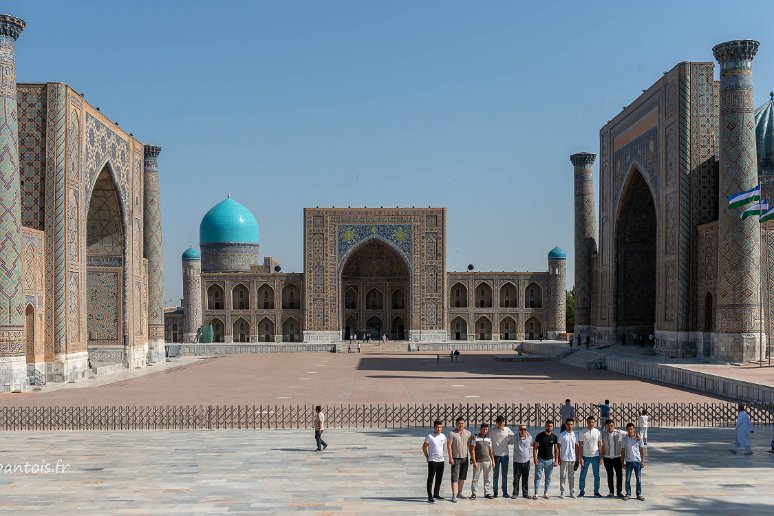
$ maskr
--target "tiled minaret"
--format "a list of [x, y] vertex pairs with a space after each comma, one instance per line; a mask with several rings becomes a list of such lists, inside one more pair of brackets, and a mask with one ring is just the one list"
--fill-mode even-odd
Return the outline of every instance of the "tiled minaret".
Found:
[[727, 196], [753, 187], [758, 183], [752, 76], [751, 63], [758, 49], [758, 42], [750, 40], [737, 40], [719, 44], [713, 48], [714, 55], [720, 65], [719, 178], [718, 265], [717, 292], [717, 332], [713, 344], [713, 355], [719, 359], [739, 362], [757, 359], [759, 348], [760, 279], [760, 228], [756, 216], [741, 220], [738, 210], [728, 210]]
[[183, 286], [183, 342], [188, 343], [192, 343], [196, 341], [197, 333], [199, 328], [202, 324], [202, 302], [201, 279], [201, 257], [199, 252], [192, 248], [190, 248], [182, 254]]
[[566, 331], [566, 255], [564, 251], [558, 247], [556, 247], [548, 253], [548, 287], [547, 304], [548, 312], [546, 333], [546, 337], [550, 339], [556, 339], [565, 335]]
[[592, 269], [591, 264], [591, 256], [596, 250], [597, 231], [592, 166], [597, 155], [583, 152], [571, 155], [570, 159], [574, 167], [574, 192], [575, 226], [574, 231], [575, 261], [575, 323], [574, 332], [584, 338], [590, 334], [591, 294]]
[[6, 386], [12, 390], [24, 390], [27, 384], [26, 371], [24, 316], [24, 302], [22, 281], [21, 244], [21, 224], [19, 146], [17, 110], [17, 95], [15, 63], [15, 42], [25, 27], [25, 22], [17, 18], [2, 14], [0, 18], [0, 388]]
[[162, 237], [158, 174], [158, 158], [161, 148], [153, 145], [144, 145], [144, 255], [148, 262], [148, 336], [149, 352], [151, 361], [165, 361], [163, 306], [164, 282], [163, 270]]

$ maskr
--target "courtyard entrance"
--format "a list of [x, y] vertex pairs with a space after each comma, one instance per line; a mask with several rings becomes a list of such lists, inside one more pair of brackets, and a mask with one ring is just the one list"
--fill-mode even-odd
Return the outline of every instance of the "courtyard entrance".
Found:
[[649, 187], [639, 171], [634, 171], [620, 201], [616, 235], [616, 319], [619, 335], [626, 334], [627, 339], [633, 335], [641, 335], [645, 337], [654, 331], [656, 299], [657, 243], [657, 224], [654, 200]]
[[388, 244], [374, 237], [354, 250], [343, 266], [341, 277], [343, 336], [346, 341], [352, 337], [360, 339], [368, 334], [372, 340], [381, 339], [384, 334], [391, 340], [404, 340], [409, 333], [405, 323], [409, 319], [410, 272], [404, 258]]

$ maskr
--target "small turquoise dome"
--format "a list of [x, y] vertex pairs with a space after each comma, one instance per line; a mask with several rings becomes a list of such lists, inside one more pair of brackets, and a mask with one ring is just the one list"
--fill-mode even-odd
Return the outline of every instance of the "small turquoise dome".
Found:
[[182, 259], [185, 260], [200, 260], [201, 256], [198, 250], [194, 249], [193, 247], [189, 247], [182, 255]]
[[229, 196], [226, 199], [217, 204], [206, 213], [200, 224], [200, 245], [211, 243], [230, 243], [259, 244], [259, 227], [255, 218], [247, 208]]
[[553, 259], [566, 260], [566, 252], [561, 248], [557, 246], [557, 247], [553, 248], [548, 254], [548, 259]]

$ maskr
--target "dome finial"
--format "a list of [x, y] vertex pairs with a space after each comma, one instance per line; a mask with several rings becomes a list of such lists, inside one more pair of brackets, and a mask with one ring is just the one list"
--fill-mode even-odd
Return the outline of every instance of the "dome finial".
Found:
[[774, 100], [774, 91], [770, 92], [770, 98], [773, 102]]
[[227, 198], [231, 198], [231, 196], [230, 192], [228, 193], [227, 194]]

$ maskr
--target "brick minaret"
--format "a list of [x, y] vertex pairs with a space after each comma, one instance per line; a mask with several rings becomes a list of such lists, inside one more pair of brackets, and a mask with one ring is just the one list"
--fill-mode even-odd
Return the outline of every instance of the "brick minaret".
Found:
[[153, 145], [144, 145], [144, 228], [143, 232], [144, 240], [144, 255], [148, 262], [148, 342], [151, 361], [165, 361], [163, 306], [164, 302], [163, 296], [164, 290], [162, 234], [160, 207], [160, 203], [158, 179], [158, 158], [161, 148]]
[[191, 343], [195, 342], [198, 330], [202, 323], [202, 302], [201, 279], [201, 260], [200, 253], [193, 248], [189, 248], [182, 256], [183, 284], [183, 307], [184, 311], [183, 320], [183, 342], [187, 343]]
[[713, 48], [714, 55], [720, 65], [719, 178], [718, 273], [717, 329], [713, 352], [716, 358], [738, 362], [758, 358], [760, 294], [760, 228], [756, 217], [740, 220], [739, 210], [728, 210], [727, 196], [754, 187], [757, 183], [757, 159], [751, 62], [758, 49], [758, 41], [738, 40], [719, 44]]
[[16, 75], [15, 64], [15, 42], [25, 27], [25, 22], [9, 15], [0, 15], [0, 387], [7, 385], [13, 390], [24, 390], [27, 384], [26, 373], [23, 284], [22, 286], [20, 181]]
[[597, 231], [592, 166], [597, 155], [583, 152], [571, 155], [570, 159], [574, 167], [575, 226], [574, 230], [575, 262], [575, 325], [574, 332], [584, 338], [590, 334], [591, 315], [591, 281], [592, 277], [591, 262], [591, 256], [596, 250]]

